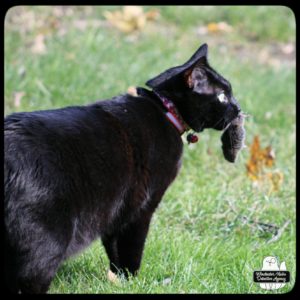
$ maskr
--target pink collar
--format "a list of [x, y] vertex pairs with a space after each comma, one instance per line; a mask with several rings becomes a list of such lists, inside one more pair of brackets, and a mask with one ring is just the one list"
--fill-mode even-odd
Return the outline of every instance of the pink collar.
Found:
[[183, 118], [182, 118], [173, 102], [169, 99], [159, 94], [157, 91], [153, 90], [153, 91], [158, 97], [161, 101], [164, 106], [167, 110], [167, 111], [165, 114], [168, 119], [174, 126], [179, 132], [181, 136], [185, 131], [187, 131], [190, 129], [188, 125], [184, 122]]

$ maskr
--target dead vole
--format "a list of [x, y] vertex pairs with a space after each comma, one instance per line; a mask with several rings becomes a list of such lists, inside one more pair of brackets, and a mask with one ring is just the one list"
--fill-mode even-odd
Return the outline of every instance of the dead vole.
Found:
[[223, 154], [226, 160], [230, 162], [234, 163], [239, 152], [244, 146], [245, 135], [244, 122], [245, 115], [241, 113], [240, 113], [237, 118], [233, 120], [223, 133], [221, 137]]

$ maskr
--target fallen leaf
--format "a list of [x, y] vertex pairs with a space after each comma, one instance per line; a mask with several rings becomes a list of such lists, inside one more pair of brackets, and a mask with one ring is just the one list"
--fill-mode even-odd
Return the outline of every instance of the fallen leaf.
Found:
[[211, 24], [210, 22], [207, 26], [207, 28], [208, 32], [213, 32], [211, 33], [219, 31], [218, 24], [213, 22]]
[[279, 191], [281, 186], [283, 182], [283, 175], [279, 170], [275, 170], [277, 171], [267, 173], [266, 175], [267, 175], [271, 183], [271, 185], [269, 193], [273, 191]]
[[130, 19], [134, 17], [139, 17], [140, 15], [144, 15], [143, 10], [144, 9], [140, 6], [124, 6], [123, 9], [124, 18], [126, 19]]
[[216, 22], [212, 22], [207, 25], [207, 31], [210, 33], [214, 33], [227, 32], [231, 32], [232, 30], [232, 26], [231, 26], [225, 22], [221, 22], [215, 23]]
[[275, 153], [271, 146], [267, 146], [263, 151], [262, 153], [264, 161], [265, 161], [265, 165], [269, 167], [272, 167], [274, 163], [275, 157]]
[[275, 155], [274, 151], [271, 146], [267, 146], [266, 148], [262, 149], [261, 149], [260, 145], [260, 141], [258, 136], [255, 136], [252, 144], [250, 148], [250, 151], [251, 155], [249, 160], [247, 164], [246, 163], [247, 171], [247, 175], [253, 180], [258, 180], [263, 171], [263, 170], [265, 166], [270, 167], [274, 164]]
[[278, 170], [268, 171], [267, 173], [266, 168], [270, 168], [274, 166], [275, 162], [275, 153], [273, 149], [270, 145], [264, 148], [261, 148], [260, 143], [259, 137], [255, 136], [252, 144], [250, 148], [250, 156], [249, 160], [246, 165], [247, 173], [248, 177], [253, 181], [253, 186], [259, 187], [268, 183], [269, 187], [269, 193], [279, 190], [282, 184], [283, 180], [283, 174]]
[[154, 20], [158, 17], [159, 13], [157, 10], [152, 10], [144, 13], [142, 6], [124, 6], [122, 11], [112, 11], [114, 12], [106, 11], [104, 12], [104, 16], [110, 23], [121, 31], [127, 33], [129, 33], [137, 30], [141, 30], [145, 27], [147, 20], [149, 21]]

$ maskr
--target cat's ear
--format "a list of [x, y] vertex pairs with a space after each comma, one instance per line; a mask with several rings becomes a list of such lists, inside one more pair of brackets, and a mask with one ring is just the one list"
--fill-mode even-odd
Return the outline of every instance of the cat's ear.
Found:
[[146, 85], [152, 88], [157, 88], [160, 86], [164, 85], [175, 77], [176, 77], [182, 74], [184, 79], [189, 86], [193, 84], [192, 83], [193, 76], [189, 76], [193, 74], [193, 70], [199, 66], [206, 61], [207, 54], [208, 48], [207, 44], [204, 44], [200, 46], [200, 47], [187, 62], [180, 66], [174, 67], [167, 70], [155, 77], [146, 82]]
[[192, 89], [196, 86], [199, 87], [205, 87], [205, 85], [209, 84], [208, 80], [207, 75], [203, 67], [203, 66], [207, 65], [207, 62], [206, 57], [202, 57], [196, 64], [184, 72], [183, 77], [184, 80], [187, 86]]

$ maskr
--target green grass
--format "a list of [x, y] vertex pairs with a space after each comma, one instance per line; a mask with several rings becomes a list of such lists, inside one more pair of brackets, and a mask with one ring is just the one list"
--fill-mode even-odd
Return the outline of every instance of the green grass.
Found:
[[[166, 194], [154, 216], [146, 243], [142, 265], [139, 276], [115, 285], [106, 280], [108, 260], [99, 241], [79, 255], [65, 262], [59, 270], [51, 286], [50, 293], [285, 293], [293, 287], [295, 280], [295, 158], [295, 56], [282, 50], [285, 45], [295, 45], [295, 20], [292, 12], [286, 7], [249, 7], [245, 6], [225, 7], [156, 7], [160, 12], [160, 19], [147, 25], [142, 32], [127, 36], [104, 23], [103, 11], [107, 9], [115, 10], [120, 7], [68, 7], [64, 16], [56, 15], [52, 7], [15, 7], [7, 13], [5, 28], [5, 114], [17, 111], [28, 111], [88, 103], [98, 99], [108, 98], [125, 92], [129, 86], [144, 85], [145, 81], [167, 68], [185, 62], [203, 41], [209, 43], [209, 58], [212, 66], [231, 81], [235, 94], [244, 110], [252, 116], [246, 120], [247, 139], [246, 143], [249, 147], [254, 136], [259, 135], [263, 146], [272, 145], [276, 155], [276, 164], [271, 170], [277, 169], [285, 176], [280, 191], [268, 193], [268, 186], [255, 188], [247, 176], [245, 164], [249, 158], [249, 149], [244, 149], [235, 165], [227, 163], [222, 156], [220, 144], [220, 133], [209, 129], [202, 133], [198, 144], [185, 147], [181, 172]], [[288, 269], [291, 273], [291, 282], [278, 291], [265, 291], [252, 281], [253, 271], [261, 269], [263, 257], [272, 255], [278, 256], [280, 261], [285, 261]], [[208, 23], [225, 21], [233, 27], [233, 32], [201, 35], [197, 30]], [[274, 224], [280, 228], [289, 219], [290, 223], [276, 242], [268, 243], [273, 233], [261, 231], [252, 221]], [[47, 53], [43, 55], [32, 54], [31, 46], [37, 33], [45, 34]], [[19, 105], [15, 103], [16, 92], [25, 92]], [[79, 20], [87, 22], [87, 27], [81, 29], [77, 28]], [[99, 26], [92, 25], [94, 20], [100, 21]]]

